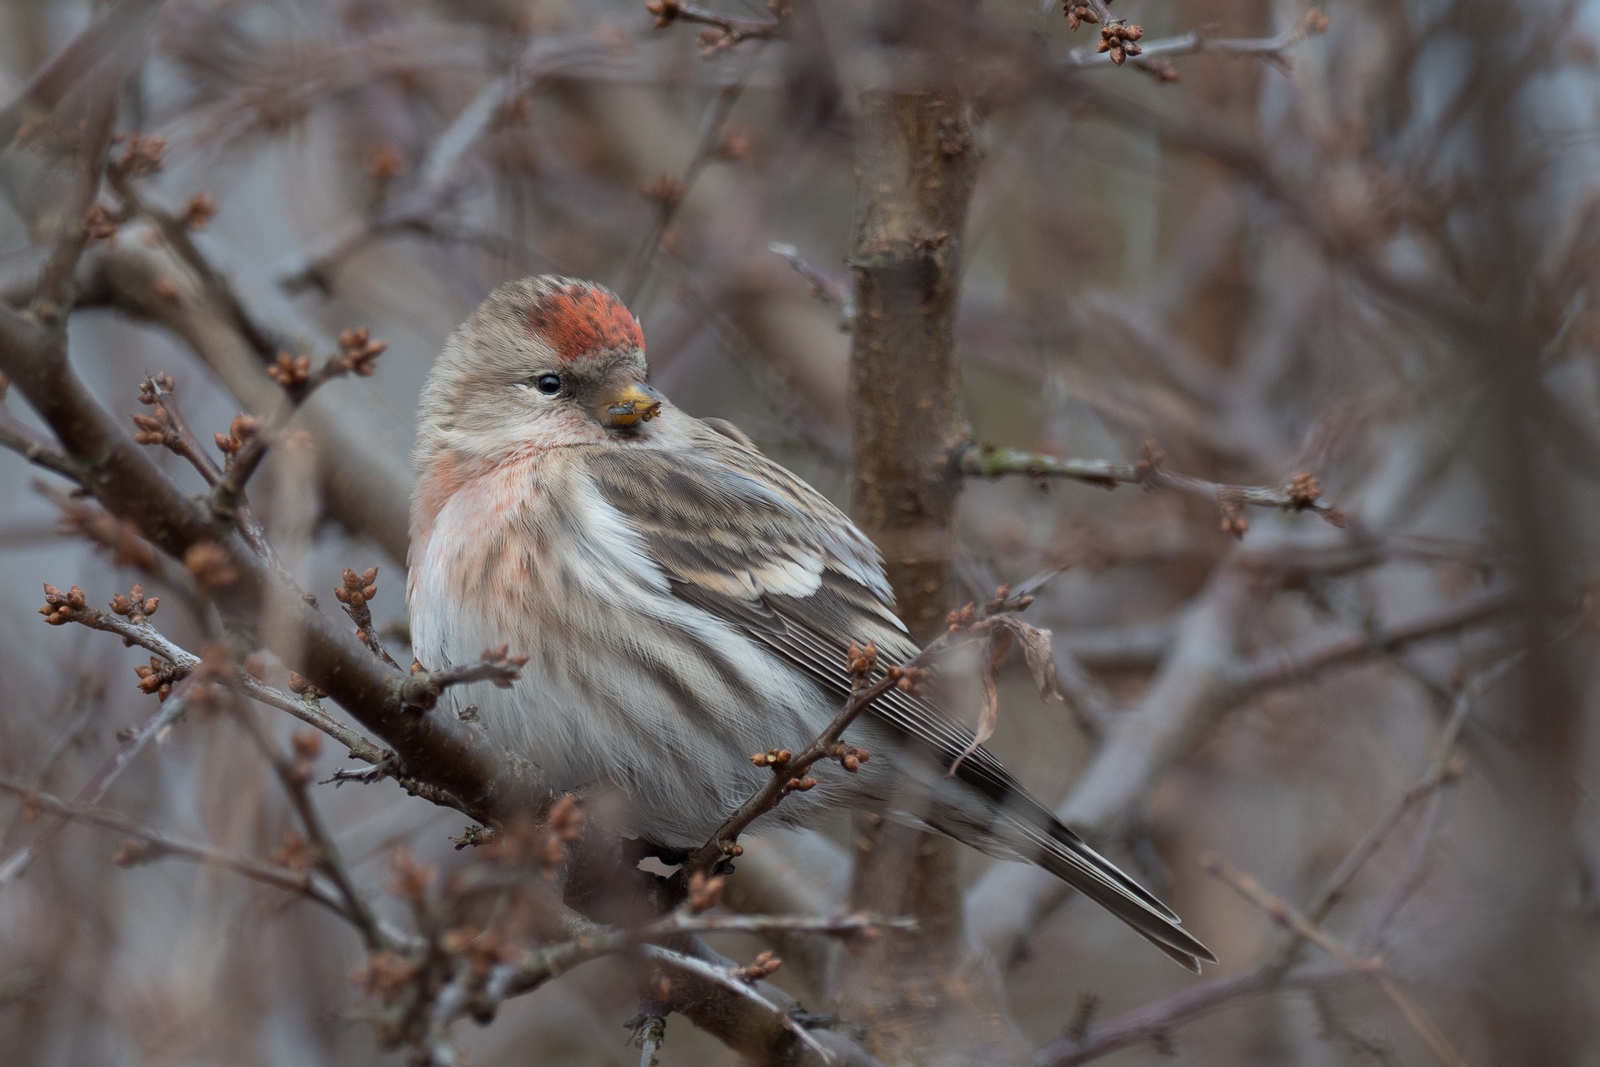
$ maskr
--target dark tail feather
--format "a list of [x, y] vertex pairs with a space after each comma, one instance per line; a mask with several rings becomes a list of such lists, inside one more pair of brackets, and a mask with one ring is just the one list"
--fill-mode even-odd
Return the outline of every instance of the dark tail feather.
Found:
[[1180, 926], [1176, 914], [1109, 862], [1095, 852], [1068, 828], [1052, 817], [1048, 828], [1024, 824], [1025, 832], [1039, 845], [1035, 860], [1041, 866], [1119, 918], [1170, 958], [1191, 971], [1200, 973], [1200, 961], [1217, 962], [1217, 957], [1206, 946]]

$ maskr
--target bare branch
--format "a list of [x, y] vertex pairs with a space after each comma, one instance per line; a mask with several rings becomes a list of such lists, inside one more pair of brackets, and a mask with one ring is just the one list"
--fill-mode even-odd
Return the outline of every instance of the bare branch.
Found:
[[744, 87], [743, 74], [723, 87], [708, 106], [701, 123], [701, 127], [689, 160], [680, 176], [673, 178], [663, 176], [642, 191], [656, 206], [652, 225], [627, 264], [620, 293], [625, 304], [633, 304], [649, 275], [650, 267], [663, 236], [697, 176], [712, 157], [721, 139], [726, 122]]
[[485, 650], [477, 663], [458, 664], [436, 670], [427, 670], [414, 662], [410, 675], [401, 686], [401, 699], [408, 707], [424, 710], [433, 708], [446, 688], [479, 681], [489, 681], [499, 688], [510, 688], [512, 682], [521, 677], [520, 668], [528, 662], [528, 655], [509, 655], [509, 645], [502, 645], [497, 649]]
[[1008, 475], [1023, 475], [1034, 478], [1063, 477], [1110, 489], [1125, 484], [1176, 491], [1208, 501], [1221, 510], [1223, 530], [1239, 538], [1249, 529], [1241, 511], [1245, 505], [1292, 512], [1312, 510], [1337, 527], [1345, 525], [1344, 513], [1321, 500], [1322, 491], [1315, 478], [1307, 474], [1296, 475], [1287, 485], [1272, 487], [1224, 485], [1170, 472], [1163, 467], [1164, 456], [1147, 440], [1137, 464], [1124, 464], [1107, 461], [1063, 459], [1006, 448], [968, 447], [959, 454], [959, 467], [964, 474], [993, 478]]
[[[0, 406], [0, 446], [15, 452], [33, 464], [66, 478], [75, 483], [80, 482], [81, 472], [76, 464], [50, 440], [19, 421]], [[0, 315], [9, 314], [5, 309], [0, 308]], [[3, 401], [3, 390], [0, 390], [0, 401]]]
[[87, 217], [99, 194], [106, 151], [109, 144], [116, 107], [116, 92], [122, 82], [120, 78], [92, 88], [95, 98], [90, 102], [86, 122], [80, 131], [73, 188], [64, 211], [61, 229], [40, 274], [31, 311], [44, 321], [57, 321], [64, 318], [74, 299], [74, 274], [78, 261], [91, 238]]
[[288, 401], [270, 429], [263, 429], [259, 420], [241, 415], [235, 419], [228, 436], [218, 435], [218, 445], [229, 455], [222, 478], [213, 488], [209, 501], [212, 512], [230, 520], [244, 504], [244, 487], [273, 444], [284, 432], [295, 411], [323, 384], [346, 375], [369, 376], [374, 373], [376, 358], [386, 349], [386, 343], [372, 339], [366, 329], [346, 329], [339, 336], [339, 353], [329, 358], [313, 373], [309, 356], [294, 357], [282, 352], [266, 373], [283, 389]]
[[1066, 1035], [1037, 1050], [1033, 1058], [1034, 1067], [1075, 1067], [1120, 1050], [1164, 1038], [1175, 1028], [1242, 999], [1283, 990], [1312, 989], [1348, 978], [1357, 973], [1342, 965], [1313, 968], [1300, 968], [1286, 973], [1275, 984], [1261, 971], [1204, 981], [1162, 999], [1131, 1010], [1089, 1030], [1080, 1037]]
[[286, 891], [306, 896], [346, 919], [354, 920], [338, 899], [311, 880], [305, 871], [263, 862], [203, 845], [183, 841], [142, 825], [121, 814], [84, 803], [69, 803], [13, 779], [0, 776], [0, 789], [22, 798], [23, 803], [66, 820], [96, 825], [139, 839], [145, 847], [128, 854], [120, 865], [147, 862], [166, 856], [176, 856], [209, 866], [233, 871], [246, 877]]
[[[1325, 31], [1329, 23], [1327, 16], [1313, 8], [1292, 28], [1271, 37], [1248, 39], [1211, 37], [1201, 29], [1171, 38], [1139, 42], [1139, 51], [1132, 65], [1162, 80], [1177, 80], [1163, 61], [1169, 58], [1207, 52], [1241, 56], [1257, 56], [1270, 61], [1282, 62], [1287, 51], [1309, 38]], [[1058, 61], [1061, 66], [1078, 69], [1101, 69], [1120, 64], [1108, 48], [1098, 51], [1072, 49]]]
[[772, 242], [767, 246], [771, 252], [785, 259], [796, 272], [807, 281], [813, 296], [840, 308], [840, 330], [850, 330], [854, 316], [852, 293], [847, 285], [809, 263], [794, 245], [780, 242]]
[[35, 73], [12, 101], [0, 110], [0, 146], [8, 145], [26, 124], [40, 121], [52, 112], [91, 75], [98, 73], [104, 64], [122, 59], [139, 51], [135, 44], [148, 28], [162, 0], [135, 0], [131, 3], [118, 3], [105, 9], [70, 40]]
[[868, 681], [879, 670], [876, 648], [869, 643], [864, 650], [851, 645], [849, 664], [856, 686], [849, 700], [821, 734], [797, 754], [782, 749], [752, 755], [753, 763], [771, 768], [774, 777], [724, 821], [710, 840], [685, 862], [675, 878], [684, 879], [689, 872], [710, 872], [725, 859], [741, 854], [737, 839], [755, 820], [773, 809], [787, 794], [811, 789], [817, 782], [808, 775], [814, 764], [823, 759], [839, 759], [846, 770], [853, 770], [871, 754], [840, 744], [843, 733], [877, 698], [897, 687], [913, 692], [928, 672], [928, 666], [958, 635], [986, 636], [992, 628], [997, 614], [1023, 610], [1034, 600], [1029, 594], [1011, 598], [1009, 589], [1003, 586], [980, 612], [971, 605], [964, 612], [952, 612], [948, 628], [907, 663], [884, 668], [876, 680]]
[[[129, 735], [74, 798], [74, 803], [80, 805], [96, 805], [123, 770], [152, 739], [165, 732], [187, 708], [186, 685], [174, 689], [151, 716]], [[0, 863], [0, 888], [20, 876], [43, 846], [65, 826], [68, 818], [60, 817], [33, 840]]]
[[[1374, 632], [1335, 640], [1314, 639], [1306, 649], [1279, 654], [1265, 653], [1246, 663], [1238, 662], [1237, 631], [1254, 600], [1242, 568], [1223, 566], [1178, 626], [1173, 649], [1137, 707], [1122, 715], [1055, 815], [1078, 832], [1099, 838], [1122, 827], [1174, 763], [1212, 733], [1223, 717], [1271, 688], [1314, 681], [1325, 673], [1494, 620], [1508, 613], [1517, 601], [1501, 592], [1481, 594], [1421, 618], [1378, 628]], [[999, 960], [1010, 960], [1037, 924], [1068, 896], [1067, 889], [1050, 876], [1024, 868], [995, 865], [968, 892], [967, 909], [973, 929]]]
[[[305, 828], [311, 851], [311, 860], [334, 885], [343, 903], [343, 911], [360, 933], [370, 951], [384, 951], [391, 947], [391, 942], [383, 933], [372, 910], [356, 889], [333, 840], [306, 787], [313, 776], [308, 762], [304, 765], [287, 757], [278, 746], [261, 728], [250, 708], [237, 702], [230, 709], [274, 770]], [[309, 734], [313, 741], [320, 741], [318, 734]]]
[[1245, 898], [1261, 908], [1278, 923], [1326, 951], [1346, 967], [1369, 975], [1445, 1067], [1464, 1067], [1463, 1062], [1443, 1032], [1406, 997], [1385, 969], [1381, 956], [1360, 958], [1281, 899], [1268, 891], [1251, 875], [1238, 871], [1216, 857], [1202, 857], [1202, 867]]
[[656, 28], [664, 28], [679, 20], [713, 27], [711, 31], [702, 31], [699, 39], [703, 56], [707, 57], [747, 40], [770, 40], [777, 36], [781, 27], [781, 19], [752, 19], [728, 15], [678, 0], [649, 0], [644, 7], [654, 17]]
[[[263, 682], [244, 671], [236, 671], [216, 680], [259, 702], [286, 712], [330, 736], [347, 748], [351, 757], [375, 764], [383, 762], [389, 753], [324, 712], [317, 703], [315, 695], [297, 698]], [[63, 602], [51, 621], [73, 622], [121, 637], [125, 644], [143, 647], [172, 664], [174, 679], [187, 677], [200, 666], [200, 658], [170, 641], [148, 622], [148, 616], [142, 612], [126, 619], [88, 606], [75, 607]]]

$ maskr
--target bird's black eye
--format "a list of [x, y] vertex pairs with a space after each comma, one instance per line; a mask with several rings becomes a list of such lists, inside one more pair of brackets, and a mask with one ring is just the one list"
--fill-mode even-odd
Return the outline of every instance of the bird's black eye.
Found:
[[543, 374], [533, 378], [531, 382], [538, 391], [546, 395], [554, 395], [560, 392], [562, 387], [562, 381], [559, 375], [553, 374]]

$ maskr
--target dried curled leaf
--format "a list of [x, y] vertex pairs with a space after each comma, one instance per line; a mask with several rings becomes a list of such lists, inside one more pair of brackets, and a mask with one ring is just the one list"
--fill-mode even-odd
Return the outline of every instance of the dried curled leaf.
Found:
[[993, 735], [997, 726], [999, 710], [998, 687], [999, 673], [1014, 643], [1020, 645], [1041, 697], [1063, 699], [1057, 684], [1057, 670], [1051, 647], [1051, 632], [1034, 627], [1013, 615], [995, 615], [981, 624], [989, 636], [982, 660], [980, 680], [981, 706], [979, 722], [972, 741], [952, 763], [945, 777], [954, 777], [962, 763]]

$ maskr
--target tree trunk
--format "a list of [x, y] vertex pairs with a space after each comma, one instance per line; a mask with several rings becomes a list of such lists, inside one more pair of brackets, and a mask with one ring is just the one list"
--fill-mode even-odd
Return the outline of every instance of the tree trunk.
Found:
[[[860, 95], [856, 208], [851, 258], [856, 306], [850, 372], [853, 447], [852, 516], [882, 551], [901, 617], [920, 642], [937, 635], [949, 608], [951, 528], [961, 477], [949, 458], [968, 435], [958, 405], [959, 377], [952, 336], [959, 294], [963, 226], [976, 171], [970, 108], [952, 88], [905, 90], [872, 88]], [[979, 1048], [991, 1059], [1014, 1043], [1002, 1010], [997, 980], [977, 981], [966, 951], [957, 871], [959, 846], [946, 839], [870, 817], [858, 819], [851, 906], [919, 918], [920, 933], [886, 937], [846, 961], [837, 1000], [841, 1012], [870, 1026], [871, 1051], [885, 1063], [968, 1063]]]

